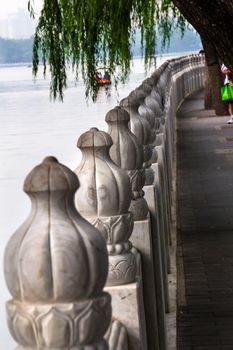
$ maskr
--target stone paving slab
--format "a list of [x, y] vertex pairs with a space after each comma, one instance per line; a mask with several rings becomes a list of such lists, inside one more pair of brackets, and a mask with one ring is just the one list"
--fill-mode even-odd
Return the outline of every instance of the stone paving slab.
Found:
[[178, 113], [177, 186], [177, 196], [179, 212], [178, 220], [179, 224], [179, 257], [182, 261], [182, 267], [179, 271], [179, 279], [184, 279], [184, 286], [183, 297], [179, 298], [182, 293], [178, 293], [178, 327], [177, 346], [178, 350], [216, 350], [233, 349], [233, 155], [233, 125], [226, 125], [227, 117], [216, 117], [213, 111], [204, 111], [203, 106], [203, 91], [199, 91], [186, 98]]

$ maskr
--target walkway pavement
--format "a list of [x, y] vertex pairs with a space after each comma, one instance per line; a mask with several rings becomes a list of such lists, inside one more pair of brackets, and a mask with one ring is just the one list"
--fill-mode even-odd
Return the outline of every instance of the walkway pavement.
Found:
[[178, 217], [180, 230], [180, 242], [178, 262], [179, 287], [178, 298], [178, 350], [218, 350], [233, 349], [233, 125], [226, 125], [227, 117], [216, 117], [212, 111], [204, 111], [203, 106], [203, 93], [199, 91], [187, 98], [180, 108], [178, 115], [178, 148], [177, 159], [178, 199], [179, 213]]

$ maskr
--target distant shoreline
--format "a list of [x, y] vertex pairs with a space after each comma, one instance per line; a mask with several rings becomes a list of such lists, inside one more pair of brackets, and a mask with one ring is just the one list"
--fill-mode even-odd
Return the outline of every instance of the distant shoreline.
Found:
[[[191, 51], [175, 52], [163, 53], [159, 53], [155, 55], [156, 58], [165, 57], [178, 56], [182, 54], [184, 55], [188, 55], [198, 53], [197, 49], [196, 51]], [[15, 67], [25, 67], [32, 68], [32, 62], [19, 62], [17, 63], [0, 63], [0, 68]], [[133, 55], [133, 59], [144, 59], [142, 58], [144, 57], [135, 55], [134, 57]], [[41, 63], [40, 65], [42, 65]]]
[[17, 63], [4, 63], [0, 64], [0, 68], [11, 67], [23, 67], [28, 66], [28, 68], [32, 68], [32, 63], [30, 62], [19, 62]]

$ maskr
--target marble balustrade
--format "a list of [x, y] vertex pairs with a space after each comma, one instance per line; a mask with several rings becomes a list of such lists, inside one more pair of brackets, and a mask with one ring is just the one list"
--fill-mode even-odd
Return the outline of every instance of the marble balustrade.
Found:
[[172, 270], [170, 252], [172, 242], [173, 216], [172, 212], [173, 202], [176, 137], [176, 112], [179, 105], [188, 94], [203, 87], [204, 71], [204, 56], [195, 54], [167, 61], [105, 116], [109, 133], [93, 128], [78, 137], [77, 147], [82, 150], [82, 159], [74, 172], [51, 156], [47, 157], [29, 173], [25, 180], [24, 190], [32, 201], [31, 212], [28, 218], [14, 234], [6, 247], [4, 265], [6, 282], [13, 299], [6, 304], [8, 326], [12, 336], [19, 345], [20, 350], [119, 350], [168, 350], [167, 315], [171, 310], [168, 277]]

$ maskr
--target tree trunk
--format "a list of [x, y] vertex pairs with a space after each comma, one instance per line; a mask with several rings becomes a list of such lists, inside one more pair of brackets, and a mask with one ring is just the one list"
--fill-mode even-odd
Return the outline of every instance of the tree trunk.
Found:
[[218, 56], [231, 70], [233, 73], [233, 47], [232, 43], [233, 23], [233, 1], [214, 0], [171, 0], [177, 7], [186, 19], [190, 22], [200, 35], [203, 38], [214, 46]]
[[[206, 85], [205, 98], [205, 108], [209, 109], [214, 107], [216, 115], [228, 115], [228, 109], [226, 104], [221, 101], [220, 89], [223, 84], [223, 77], [220, 68], [219, 60], [214, 46], [209, 42], [202, 38], [202, 42], [205, 54], [207, 69], [207, 80], [205, 81]], [[211, 98], [209, 95], [211, 92]]]
[[214, 109], [213, 96], [210, 81], [207, 65], [205, 62], [204, 80], [204, 90], [205, 94], [204, 99], [204, 108], [207, 109]]

